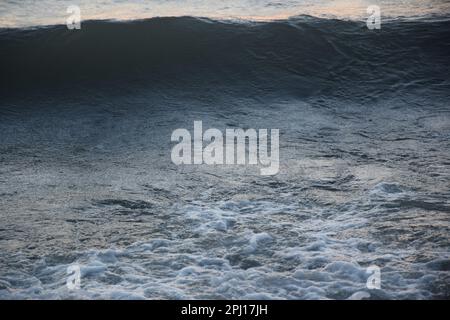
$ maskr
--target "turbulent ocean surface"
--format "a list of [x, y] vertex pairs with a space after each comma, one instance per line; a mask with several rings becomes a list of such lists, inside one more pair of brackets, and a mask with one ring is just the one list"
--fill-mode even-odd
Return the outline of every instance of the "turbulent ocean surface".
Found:
[[[204, 17], [158, 17], [123, 21], [109, 12], [114, 21], [82, 21], [81, 30], [68, 30], [64, 24], [46, 17], [31, 23], [25, 19], [27, 5], [15, 10], [19, 2], [2, 2], [0, 46], [0, 298], [225, 299], [346, 299], [366, 291], [372, 299], [427, 299], [450, 298], [450, 14], [445, 1], [430, 1], [430, 8], [384, 20], [380, 30], [368, 30], [364, 19], [313, 15], [312, 4], [304, 6], [306, 15], [269, 19], [292, 11], [301, 2], [231, 1], [230, 8], [271, 8], [265, 19], [222, 19], [229, 12], [217, 9], [219, 18], [209, 14], [188, 14]], [[270, 128], [280, 129], [280, 172], [276, 176], [261, 176], [256, 166], [176, 166], [170, 161], [172, 131], [178, 128], [193, 130], [193, 120], [203, 120], [203, 128]], [[66, 285], [68, 265], [81, 265], [81, 290], [69, 290]], [[367, 290], [367, 267], [375, 264], [381, 268], [381, 289]], [[414, 8], [381, 1], [389, 8]], [[176, 7], [179, 1], [155, 2]], [[259, 16], [243, 11], [242, 16]]]

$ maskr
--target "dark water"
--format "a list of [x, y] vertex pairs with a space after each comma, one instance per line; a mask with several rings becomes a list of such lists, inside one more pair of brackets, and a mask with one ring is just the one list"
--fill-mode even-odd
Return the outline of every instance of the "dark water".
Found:
[[[0, 298], [281, 298], [294, 299], [323, 298], [344, 299], [359, 291], [369, 291], [372, 298], [395, 298], [428, 299], [449, 297], [450, 131], [449, 83], [450, 22], [447, 17], [396, 20], [384, 23], [381, 30], [368, 30], [365, 23], [303, 16], [274, 22], [230, 22], [191, 18], [161, 18], [128, 22], [85, 21], [80, 31], [68, 31], [65, 26], [25, 29], [4, 29], [0, 31], [0, 222]], [[204, 128], [280, 128], [280, 174], [269, 177], [260, 177], [258, 168], [247, 166], [175, 166], [170, 159], [170, 135], [175, 128], [192, 128], [194, 120], [202, 120]], [[66, 287], [66, 267], [75, 262], [82, 267], [82, 290], [70, 292]], [[381, 268], [381, 290], [366, 290], [366, 267], [375, 264]]]

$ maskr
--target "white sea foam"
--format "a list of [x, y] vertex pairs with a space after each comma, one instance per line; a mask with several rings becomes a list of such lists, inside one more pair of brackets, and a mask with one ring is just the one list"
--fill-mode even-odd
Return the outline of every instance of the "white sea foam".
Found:
[[[277, 217], [281, 211], [287, 215], [294, 214], [299, 208], [292, 205], [282, 205], [264, 201], [218, 202], [212, 207], [200, 201], [177, 209], [180, 222], [193, 227], [195, 237], [163, 239], [157, 238], [137, 243], [121, 249], [93, 250], [78, 253], [75, 262], [81, 266], [81, 290], [69, 291], [65, 285], [65, 270], [69, 264], [46, 265], [45, 259], [41, 261], [42, 268], [32, 276], [24, 274], [14, 274], [3, 278], [0, 297], [5, 298], [70, 298], [152, 299], [159, 298], [184, 299], [188, 298], [297, 299], [354, 299], [371, 297], [394, 298], [429, 298], [432, 294], [427, 286], [448, 271], [448, 257], [427, 264], [415, 263], [410, 265], [411, 273], [397, 267], [403, 263], [402, 256], [407, 256], [407, 251], [388, 252], [379, 244], [360, 238], [336, 239], [333, 234], [359, 225], [347, 222], [339, 217], [322, 221], [319, 214], [309, 219], [307, 223], [277, 224]], [[370, 290], [366, 288], [367, 273], [366, 266], [376, 260], [381, 266], [382, 290]], [[257, 210], [258, 220], [267, 222], [252, 224]], [[21, 281], [23, 289], [9, 289], [16, 286]], [[218, 228], [218, 223], [222, 223], [223, 228]], [[299, 238], [293, 237], [294, 230]], [[256, 226], [262, 230], [251, 229]]]

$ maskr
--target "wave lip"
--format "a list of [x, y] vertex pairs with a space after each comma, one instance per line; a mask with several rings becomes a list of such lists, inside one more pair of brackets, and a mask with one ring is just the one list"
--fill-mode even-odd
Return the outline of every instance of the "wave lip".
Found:
[[[156, 17], [199, 15], [217, 19], [242, 19], [263, 20], [286, 19], [296, 14], [300, 13], [318, 17], [329, 17], [361, 21], [367, 19], [367, 7], [372, 4], [365, 1], [294, 0], [286, 1], [262, 0], [239, 0], [227, 1], [225, 6], [221, 0], [210, 0], [206, 1], [194, 0], [180, 0], [162, 1], [158, 0], [136, 1], [128, 5], [124, 5], [123, 1], [113, 0], [92, 1], [88, 0], [78, 0], [76, 4], [80, 7], [82, 20], [103, 19], [114, 19], [119, 20], [142, 19]], [[35, 1], [31, 0], [23, 0], [19, 1], [3, 1], [0, 5], [0, 26], [23, 27], [64, 23], [68, 16], [65, 7], [74, 4], [68, 1], [54, 0]], [[447, 1], [425, 0], [409, 0], [400, 2], [393, 0], [377, 1], [381, 8], [383, 19], [395, 19], [399, 17], [415, 18], [420, 17], [431, 17], [450, 11], [450, 5]]]

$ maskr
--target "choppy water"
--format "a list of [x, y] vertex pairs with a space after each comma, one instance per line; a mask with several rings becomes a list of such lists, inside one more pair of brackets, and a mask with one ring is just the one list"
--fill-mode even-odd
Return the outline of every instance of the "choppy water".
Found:
[[158, 17], [191, 16], [221, 19], [247, 19], [260, 20], [285, 19], [292, 16], [305, 15], [310, 15], [318, 17], [332, 17], [342, 19], [367, 19], [366, 8], [371, 5], [379, 5], [384, 18], [409, 17], [439, 15], [450, 10], [450, 2], [445, 0], [405, 0], [401, 1], [389, 0], [294, 0], [283, 1], [263, 0], [133, 0], [104, 0], [100, 1], [80, 0], [46, 0], [42, 1], [26, 0], [5, 0], [0, 3], [0, 27], [25, 27], [41, 25], [65, 24], [68, 16], [67, 8], [72, 5], [80, 6], [82, 20], [103, 19], [130, 20]]
[[[369, 31], [363, 22], [300, 17], [274, 22], [228, 22], [190, 18], [154, 19], [128, 23], [86, 22], [81, 31], [69, 31], [62, 27], [28, 30], [1, 30], [0, 35], [1, 98], [0, 103], [0, 298], [213, 298], [345, 299], [361, 291], [370, 292], [371, 298], [422, 299], [449, 298], [450, 130], [448, 40], [449, 21], [445, 14], [433, 19], [399, 19], [385, 24], [380, 31]], [[257, 167], [174, 166], [170, 160], [170, 135], [175, 128], [192, 128], [194, 120], [202, 120], [204, 128], [280, 128], [280, 174], [262, 178]], [[78, 263], [82, 269], [81, 290], [70, 291], [66, 286], [67, 266]], [[377, 265], [381, 268], [381, 290], [366, 289], [366, 266]]]

